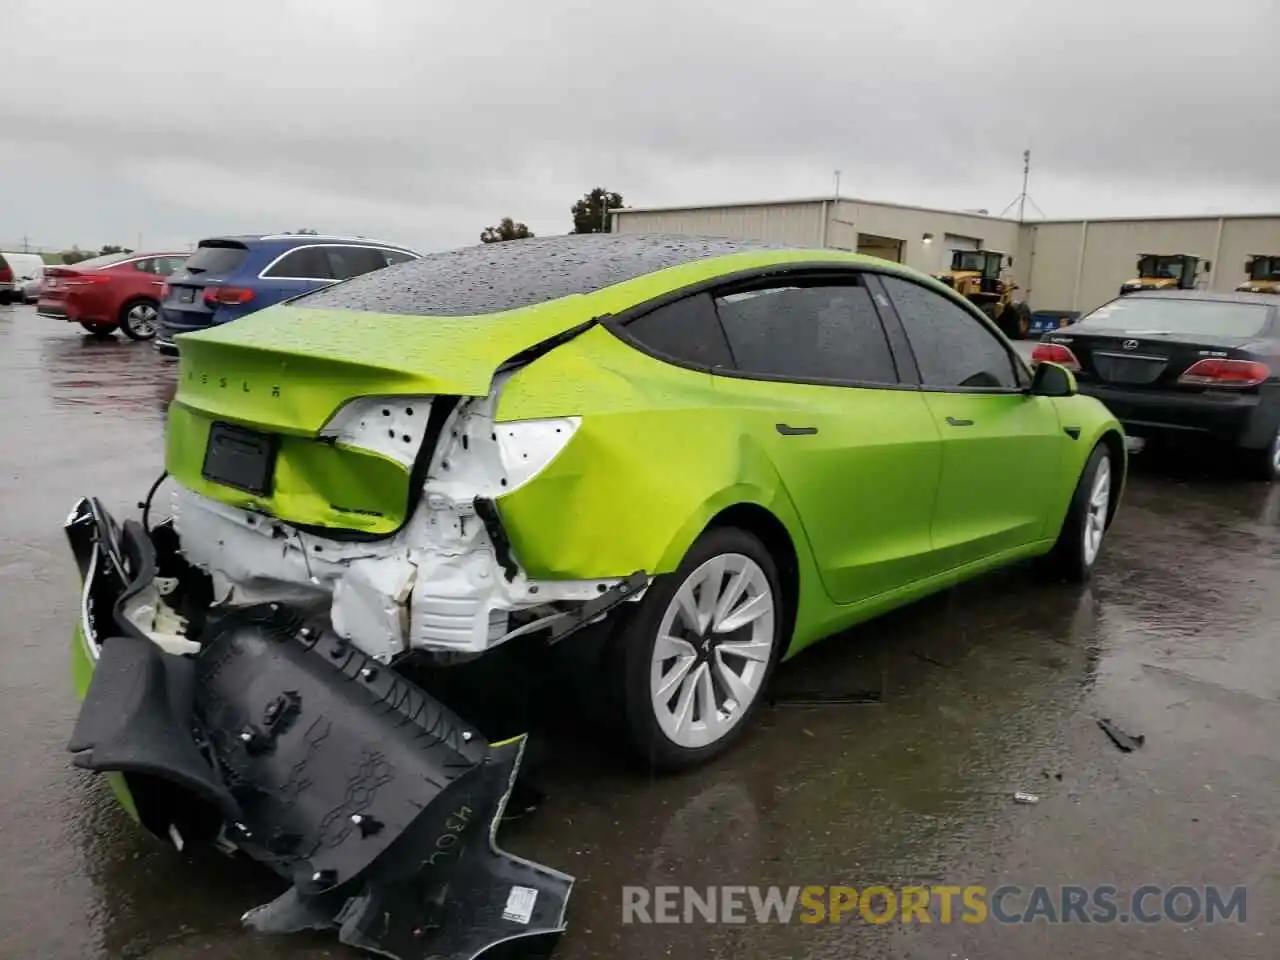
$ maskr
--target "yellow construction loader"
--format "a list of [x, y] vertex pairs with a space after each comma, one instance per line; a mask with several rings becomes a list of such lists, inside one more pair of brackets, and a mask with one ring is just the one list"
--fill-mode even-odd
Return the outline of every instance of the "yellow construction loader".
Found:
[[1033, 315], [1028, 305], [1013, 298], [1013, 292], [1018, 289], [1017, 284], [1003, 278], [1002, 271], [1005, 266], [1012, 266], [1012, 259], [999, 252], [983, 250], [954, 250], [949, 271], [934, 274], [934, 278], [949, 286], [976, 305], [994, 321], [1010, 339], [1023, 339], [1029, 334]]
[[1207, 274], [1211, 266], [1210, 262], [1194, 255], [1186, 254], [1153, 254], [1145, 253], [1139, 255], [1137, 262], [1138, 276], [1125, 282], [1120, 289], [1120, 296], [1142, 290], [1181, 289], [1195, 289], [1201, 285], [1201, 274]]
[[1249, 257], [1245, 265], [1247, 280], [1236, 287], [1237, 292], [1280, 294], [1280, 255], [1266, 255], [1254, 254]]

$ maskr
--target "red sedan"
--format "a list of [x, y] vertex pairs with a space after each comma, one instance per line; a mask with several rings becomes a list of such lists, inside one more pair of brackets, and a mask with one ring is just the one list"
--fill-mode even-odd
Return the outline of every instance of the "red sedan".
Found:
[[36, 309], [39, 315], [78, 323], [86, 330], [98, 336], [109, 336], [118, 329], [133, 340], [148, 340], [155, 337], [158, 305], [166, 278], [183, 265], [189, 253], [121, 253], [97, 257], [70, 265], [46, 266]]

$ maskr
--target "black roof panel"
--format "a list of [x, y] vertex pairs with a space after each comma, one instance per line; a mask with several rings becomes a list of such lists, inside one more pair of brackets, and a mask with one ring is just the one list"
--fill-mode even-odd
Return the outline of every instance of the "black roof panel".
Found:
[[586, 294], [669, 267], [740, 252], [797, 249], [758, 241], [647, 234], [575, 234], [484, 244], [440, 253], [388, 267], [309, 294], [292, 301], [307, 308], [345, 309], [407, 315], [468, 316], [511, 310], [575, 294]]

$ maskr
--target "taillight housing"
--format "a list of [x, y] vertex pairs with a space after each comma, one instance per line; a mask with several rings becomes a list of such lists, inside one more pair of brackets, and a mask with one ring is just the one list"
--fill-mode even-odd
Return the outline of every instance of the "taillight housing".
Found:
[[254, 291], [248, 288], [225, 286], [211, 286], [205, 288], [203, 295], [204, 302], [209, 306], [224, 305], [239, 305], [247, 303], [254, 299]]
[[1270, 368], [1265, 364], [1255, 361], [1215, 358], [1199, 360], [1186, 370], [1179, 378], [1179, 383], [1186, 385], [1237, 388], [1256, 386], [1266, 381], [1270, 375]]
[[12, 268], [7, 265], [2, 265], [0, 268], [0, 282], [11, 283], [14, 279]]
[[1080, 365], [1074, 353], [1065, 345], [1053, 343], [1040, 343], [1035, 346], [1031, 358], [1033, 364], [1041, 362], [1050, 362], [1058, 364], [1074, 371], [1080, 371]]

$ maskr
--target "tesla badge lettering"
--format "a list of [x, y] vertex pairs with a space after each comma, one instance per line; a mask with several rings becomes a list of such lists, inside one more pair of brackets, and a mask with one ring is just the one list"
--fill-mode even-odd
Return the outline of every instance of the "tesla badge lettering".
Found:
[[1124, 341], [1122, 344], [1123, 349], [1128, 350], [1133, 350], [1138, 348], [1140, 342], [1130, 339]]
[[1198, 356], [1207, 357], [1227, 357], [1229, 354], [1225, 351], [1203, 350], [1198, 351]]

